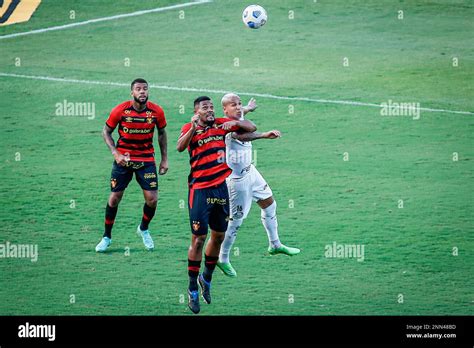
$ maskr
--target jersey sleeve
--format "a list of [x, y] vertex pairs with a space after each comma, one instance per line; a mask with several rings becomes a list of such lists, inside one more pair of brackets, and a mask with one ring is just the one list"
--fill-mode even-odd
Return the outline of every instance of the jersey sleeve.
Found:
[[191, 128], [191, 123], [188, 123], [184, 125], [183, 126], [181, 130], [181, 132], [178, 139], [180, 138], [188, 132]]
[[159, 108], [157, 111], [157, 123], [156, 123], [158, 128], [161, 129], [166, 127], [167, 125], [167, 123], [163, 109]]
[[116, 106], [111, 112], [107, 120], [106, 121], [106, 125], [111, 128], [114, 129], [115, 129], [118, 123], [120, 122], [122, 114], [121, 111], [123, 110], [119, 107], [121, 106]]

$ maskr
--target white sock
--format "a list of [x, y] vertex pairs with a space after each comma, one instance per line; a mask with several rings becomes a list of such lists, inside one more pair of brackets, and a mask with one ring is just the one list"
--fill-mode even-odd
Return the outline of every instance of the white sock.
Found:
[[276, 213], [276, 209], [277, 205], [275, 201], [265, 209], [261, 209], [261, 217], [262, 223], [267, 233], [269, 243], [272, 248], [277, 248], [281, 246], [281, 243], [279, 239], [278, 232], [278, 225]]
[[223, 262], [226, 263], [230, 262], [229, 257], [230, 251], [235, 241], [237, 234], [237, 232], [243, 221], [243, 219], [233, 219], [229, 221], [228, 226], [223, 243], [221, 245], [220, 253], [219, 258], [219, 262]]

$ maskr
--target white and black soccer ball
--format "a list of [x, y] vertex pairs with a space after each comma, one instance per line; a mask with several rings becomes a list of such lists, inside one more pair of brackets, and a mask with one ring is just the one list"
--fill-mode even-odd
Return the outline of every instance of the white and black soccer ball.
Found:
[[243, 21], [246, 26], [252, 29], [257, 29], [263, 26], [267, 21], [267, 14], [265, 10], [262, 6], [258, 5], [248, 5], [244, 10], [242, 16]]

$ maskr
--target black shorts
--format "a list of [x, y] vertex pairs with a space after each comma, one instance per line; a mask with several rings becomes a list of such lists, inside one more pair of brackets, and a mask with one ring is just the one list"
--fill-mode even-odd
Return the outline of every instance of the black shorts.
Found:
[[225, 232], [227, 229], [229, 218], [229, 197], [226, 182], [224, 182], [217, 186], [201, 189], [190, 189], [188, 199], [189, 215], [191, 232], [196, 235], [204, 235], [208, 233], [208, 226], [213, 230], [217, 232]]
[[134, 172], [137, 181], [143, 190], [152, 191], [156, 191], [158, 188], [158, 177], [155, 162], [128, 162], [127, 166], [118, 165], [114, 160], [111, 175], [111, 192], [117, 192], [124, 191], [132, 179]]

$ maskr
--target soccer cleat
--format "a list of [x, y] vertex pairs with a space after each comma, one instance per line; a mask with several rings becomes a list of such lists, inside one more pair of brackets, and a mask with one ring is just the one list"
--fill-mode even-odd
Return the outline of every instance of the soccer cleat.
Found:
[[200, 312], [199, 295], [198, 291], [197, 290], [193, 291], [190, 291], [188, 288], [188, 306], [190, 309], [194, 314], [198, 314]]
[[286, 246], [282, 244], [280, 247], [276, 248], [269, 247], [267, 251], [271, 254], [269, 255], [283, 254], [287, 255], [292, 256], [296, 255], [300, 253], [300, 249]]
[[210, 296], [211, 283], [206, 281], [203, 277], [203, 276], [201, 273], [198, 278], [198, 282], [201, 288], [201, 294], [204, 300], [207, 304], [210, 304], [211, 302], [211, 294]]
[[112, 241], [111, 239], [107, 237], [103, 237], [101, 241], [99, 242], [95, 248], [96, 252], [105, 252], [106, 250], [110, 245]]
[[150, 251], [154, 249], [154, 243], [149, 232], [149, 230], [142, 231], [140, 228], [140, 224], [137, 228], [137, 233], [141, 236], [146, 249]]
[[219, 262], [218, 260], [217, 265], [221, 270], [224, 274], [230, 277], [236, 277], [237, 275], [237, 274], [230, 262]]

